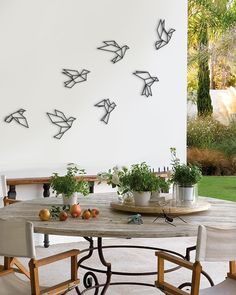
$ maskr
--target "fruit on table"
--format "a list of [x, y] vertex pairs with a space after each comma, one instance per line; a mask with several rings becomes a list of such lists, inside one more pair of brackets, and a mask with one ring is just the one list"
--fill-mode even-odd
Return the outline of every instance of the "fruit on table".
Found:
[[43, 221], [48, 221], [50, 219], [51, 215], [49, 209], [45, 208], [43, 209], [41, 209], [39, 213], [39, 218]]
[[90, 209], [91, 213], [92, 218], [93, 217], [97, 217], [98, 214], [99, 216], [99, 210], [97, 208], [93, 208], [91, 211]]
[[70, 209], [70, 213], [73, 218], [79, 217], [81, 214], [82, 210], [79, 204], [75, 204], [71, 206]]
[[84, 210], [82, 214], [82, 218], [85, 219], [89, 219], [91, 216], [91, 211], [89, 210]]
[[64, 221], [68, 218], [68, 214], [64, 211], [61, 211], [59, 214], [59, 219], [60, 221]]

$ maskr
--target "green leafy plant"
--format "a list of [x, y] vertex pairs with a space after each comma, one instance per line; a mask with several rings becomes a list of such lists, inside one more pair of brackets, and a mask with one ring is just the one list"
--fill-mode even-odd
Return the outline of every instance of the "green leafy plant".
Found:
[[126, 174], [121, 177], [121, 180], [124, 186], [129, 187], [130, 191], [136, 191], [140, 192], [147, 191], [159, 191], [160, 189], [160, 184], [161, 182], [159, 177], [158, 177], [152, 172], [150, 167], [144, 162], [140, 164], [135, 164], [131, 166], [131, 168]]
[[195, 184], [201, 180], [202, 174], [200, 169], [197, 165], [193, 165], [181, 164], [179, 159], [177, 158], [176, 154], [176, 150], [175, 148], [171, 148], [172, 164], [172, 168], [173, 172], [171, 177], [171, 181], [179, 185], [184, 186], [191, 186]]
[[[58, 173], [53, 173], [53, 175], [51, 178], [50, 184], [54, 192], [55, 190], [57, 195], [62, 194], [64, 194], [68, 199], [74, 192], [82, 193], [84, 196], [89, 194], [89, 186], [88, 182], [84, 180], [83, 175], [85, 174], [85, 170], [83, 169], [78, 168], [75, 164], [71, 163], [67, 165], [67, 171], [66, 175], [63, 176], [59, 176]], [[82, 176], [78, 179], [76, 178], [76, 174], [78, 174]]]
[[107, 184], [112, 186], [112, 188], [118, 188], [117, 193], [122, 195], [128, 192], [135, 191], [161, 191], [165, 192], [169, 190], [170, 183], [164, 179], [156, 175], [152, 172], [150, 167], [144, 162], [140, 164], [136, 164], [132, 165], [130, 170], [124, 166], [120, 168], [116, 166], [106, 172], [100, 172], [97, 176], [100, 184], [103, 181], [107, 182]]

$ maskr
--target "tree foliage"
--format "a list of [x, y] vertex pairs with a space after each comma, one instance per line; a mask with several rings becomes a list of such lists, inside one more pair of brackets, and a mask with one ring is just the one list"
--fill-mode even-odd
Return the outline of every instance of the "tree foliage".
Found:
[[[236, 42], [236, 0], [189, 0], [189, 37], [188, 41], [189, 57], [189, 75], [188, 90], [193, 92], [195, 86], [197, 88], [198, 98], [197, 96], [198, 112], [199, 115], [209, 115], [212, 111], [209, 93], [210, 86], [214, 89], [217, 85], [226, 86], [234, 84], [234, 74], [232, 72], [235, 68], [235, 64], [236, 52], [235, 48]], [[220, 63], [218, 62], [225, 63], [223, 68], [228, 73], [221, 75], [218, 64]]]

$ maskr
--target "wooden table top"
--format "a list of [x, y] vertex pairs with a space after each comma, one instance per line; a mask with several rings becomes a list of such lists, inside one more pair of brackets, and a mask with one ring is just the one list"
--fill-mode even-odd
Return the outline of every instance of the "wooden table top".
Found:
[[113, 237], [153, 238], [170, 237], [193, 236], [197, 235], [197, 229], [200, 224], [222, 228], [236, 228], [236, 202], [227, 201], [210, 198], [203, 199], [211, 203], [211, 208], [207, 211], [196, 213], [182, 217], [187, 223], [175, 217], [173, 222], [174, 226], [165, 222], [164, 218], [158, 218], [154, 224], [153, 221], [157, 215], [154, 214], [142, 215], [144, 223], [142, 225], [128, 224], [129, 216], [134, 213], [115, 211], [110, 207], [110, 203], [118, 198], [116, 193], [101, 193], [99, 194], [91, 194], [86, 197], [80, 197], [79, 201], [82, 209], [93, 208], [97, 208], [101, 211], [99, 217], [86, 220], [79, 218], [68, 218], [65, 222], [52, 220], [45, 222], [39, 220], [38, 213], [43, 208], [49, 208], [53, 205], [58, 205], [62, 204], [62, 199], [53, 197], [36, 199], [28, 201], [23, 201], [0, 209], [0, 218], [16, 218], [25, 219], [33, 222], [36, 233], [41, 233], [61, 235], [72, 236]]

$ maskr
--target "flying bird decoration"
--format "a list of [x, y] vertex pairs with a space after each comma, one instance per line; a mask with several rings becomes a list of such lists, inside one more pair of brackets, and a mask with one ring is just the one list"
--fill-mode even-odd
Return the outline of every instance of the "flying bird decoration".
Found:
[[68, 80], [64, 82], [64, 86], [67, 88], [72, 88], [75, 84], [87, 81], [87, 74], [91, 72], [85, 69], [84, 69], [80, 72], [76, 70], [63, 69], [62, 72], [64, 74], [69, 78]]
[[158, 39], [155, 44], [156, 49], [158, 50], [163, 47], [167, 45], [170, 41], [174, 32], [175, 32], [175, 29], [169, 29], [168, 33], [167, 30], [165, 28], [165, 20], [160, 20], [157, 29]]
[[111, 58], [111, 62], [115, 63], [119, 61], [124, 58], [126, 51], [130, 48], [126, 45], [125, 45], [121, 47], [113, 40], [109, 41], [103, 41], [104, 45], [100, 47], [97, 48], [100, 50], [102, 50], [111, 52], [115, 54], [115, 56], [112, 60]]
[[157, 77], [151, 76], [149, 72], [145, 71], [137, 71], [133, 73], [133, 74], [140, 78], [144, 81], [144, 86], [142, 91], [142, 95], [145, 95], [147, 97], [152, 96], [152, 92], [151, 87], [152, 86], [154, 82], [158, 82], [160, 80]]
[[103, 99], [103, 100], [99, 102], [96, 104], [94, 105], [97, 107], [103, 107], [105, 111], [105, 115], [101, 118], [101, 122], [102, 121], [106, 124], [108, 124], [111, 112], [115, 109], [116, 105], [113, 101], [112, 104], [109, 99]]
[[66, 117], [63, 112], [59, 111], [55, 109], [55, 114], [46, 112], [48, 113], [47, 114], [50, 119], [52, 123], [59, 127], [59, 131], [55, 136], [54, 134], [54, 138], [59, 139], [71, 128], [73, 123], [76, 118], [72, 117], [66, 118]]
[[29, 127], [26, 117], [23, 115], [26, 110], [22, 109], [19, 109], [19, 110], [15, 112], [10, 114], [10, 115], [6, 117], [4, 121], [8, 123], [12, 122], [13, 120], [17, 122], [19, 124], [27, 128], [29, 128]]

